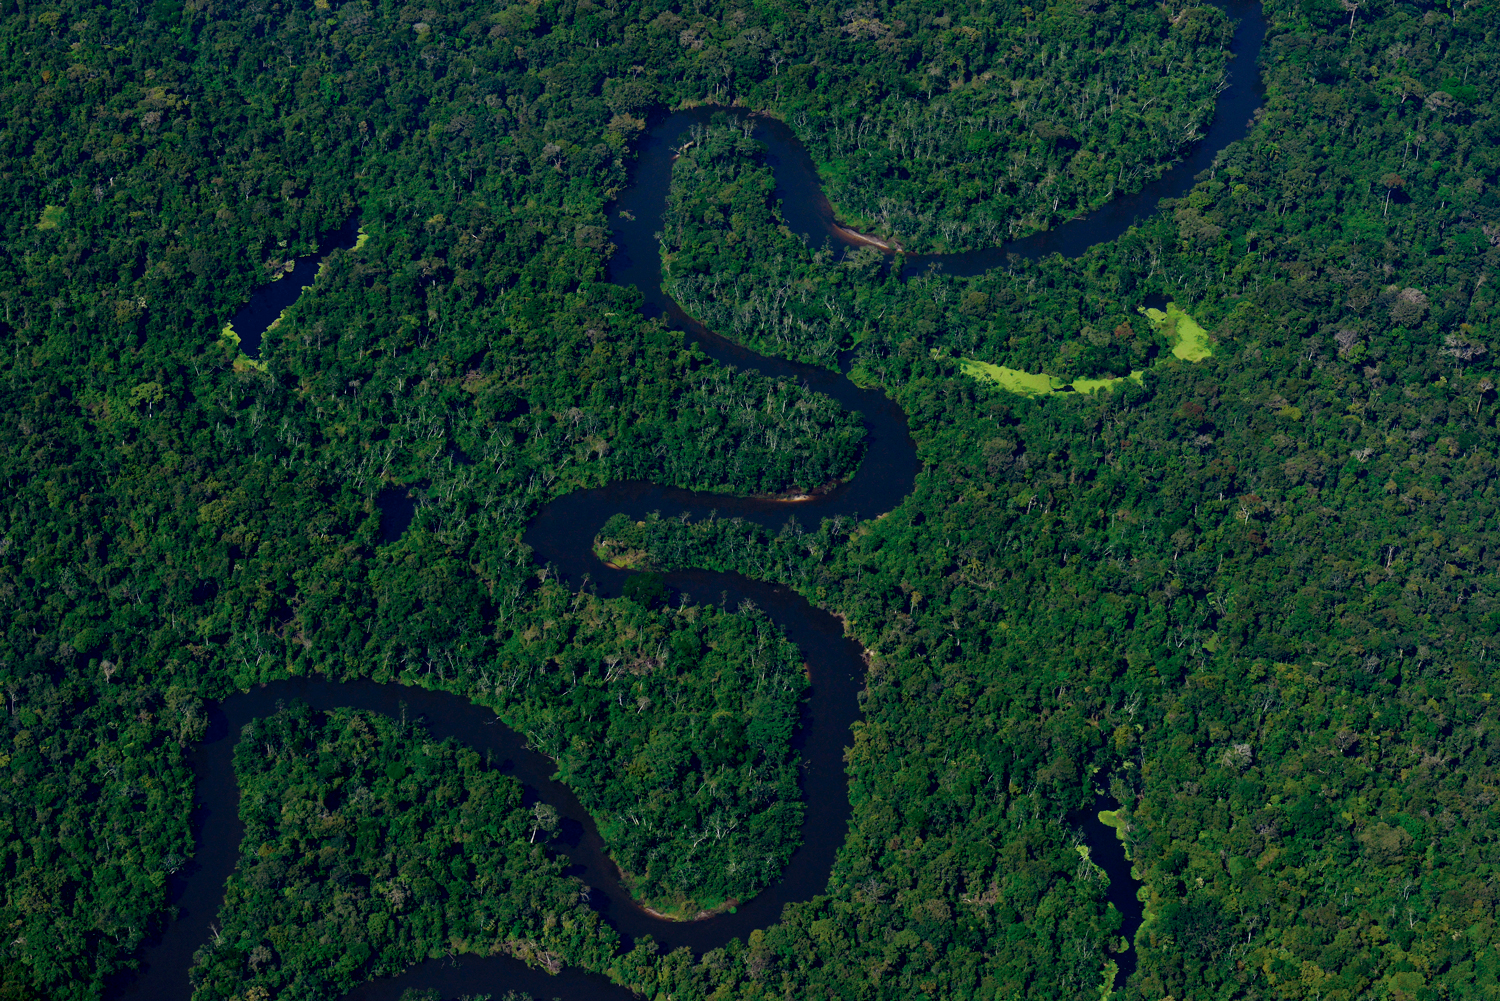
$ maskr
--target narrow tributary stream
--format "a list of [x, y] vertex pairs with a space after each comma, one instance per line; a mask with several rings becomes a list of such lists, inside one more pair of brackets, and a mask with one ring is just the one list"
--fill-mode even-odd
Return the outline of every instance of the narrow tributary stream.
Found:
[[[211, 731], [189, 757], [197, 780], [195, 864], [171, 885], [179, 916], [145, 952], [142, 971], [112, 987], [112, 996], [173, 1001], [191, 996], [187, 972], [194, 951], [210, 939], [226, 882], [238, 859], [242, 830], [232, 758], [234, 741], [248, 720], [274, 712], [278, 700], [301, 699], [316, 708], [354, 707], [396, 715], [403, 709], [423, 717], [431, 733], [494, 752], [521, 781], [570, 821], [557, 843], [594, 894], [594, 903], [627, 941], [647, 934], [663, 945], [705, 951], [778, 921], [783, 905], [822, 893], [850, 816], [842, 755], [851, 724], [857, 719], [863, 665], [860, 652], [834, 617], [787, 589], [733, 574], [688, 571], [666, 575], [669, 586], [702, 600], [750, 598], [789, 634], [810, 667], [812, 685], [796, 732], [806, 810], [800, 847], [778, 882], [732, 912], [689, 923], [661, 920], [638, 908], [622, 885], [591, 819], [568, 788], [552, 780], [554, 765], [483, 709], [456, 695], [400, 686], [296, 679], [265, 685], [211, 706]], [[700, 108], [668, 115], [644, 139], [631, 188], [622, 193], [610, 220], [617, 251], [610, 265], [613, 282], [637, 287], [645, 297], [644, 313], [666, 317], [712, 359], [726, 365], [799, 380], [863, 415], [868, 433], [866, 456], [852, 480], [806, 501], [790, 502], [683, 491], [633, 480], [575, 492], [547, 504], [523, 535], [539, 563], [551, 564], [572, 584], [588, 573], [602, 595], [618, 595], [627, 573], [602, 566], [591, 553], [598, 528], [617, 511], [638, 518], [650, 512], [734, 515], [775, 529], [793, 515], [809, 523], [838, 514], [870, 517], [893, 509], [910, 490], [919, 466], [904, 414], [892, 400], [830, 371], [759, 355], [711, 333], [689, 317], [660, 288], [659, 228], [670, 180], [673, 151], [688, 130], [723, 109]], [[1075, 254], [1119, 235], [1163, 198], [1182, 195], [1223, 146], [1244, 137], [1257, 98], [1253, 72], [1265, 31], [1258, 2], [1230, 0], [1220, 5], [1240, 21], [1231, 49], [1235, 55], [1211, 132], [1187, 160], [1144, 190], [1046, 234], [978, 253], [906, 257], [907, 274], [935, 264], [954, 274], [974, 273], [1005, 262], [1007, 255]], [[571, 968], [554, 977], [507, 957], [466, 957], [423, 963], [399, 977], [361, 985], [349, 998], [395, 1000], [408, 986], [434, 987], [444, 995], [515, 990], [566, 1001], [634, 997], [602, 976]], [[766, 144], [784, 214], [792, 228], [813, 240], [859, 241], [836, 225], [807, 154], [788, 127], [772, 118], [755, 117], [755, 137]], [[234, 318], [246, 354], [257, 357], [263, 332], [314, 276], [316, 258], [306, 258], [291, 275], [262, 291]], [[1127, 919], [1122, 935], [1133, 938], [1140, 910], [1127, 911], [1135, 889], [1119, 865], [1107, 865]], [[1100, 850], [1113, 832], [1094, 821]], [[1135, 960], [1121, 957], [1122, 977]]]
[[[1120, 936], [1132, 944], [1143, 919], [1144, 907], [1136, 895], [1139, 884], [1133, 878], [1132, 867], [1124, 846], [1115, 829], [1102, 822], [1099, 813], [1117, 808], [1103, 792], [1097, 794], [1094, 803], [1069, 815], [1068, 821], [1082, 832], [1092, 860], [1108, 877], [1107, 900], [1121, 916]], [[1133, 946], [1129, 950], [1110, 956], [1116, 963], [1115, 986], [1118, 990], [1138, 965]]]

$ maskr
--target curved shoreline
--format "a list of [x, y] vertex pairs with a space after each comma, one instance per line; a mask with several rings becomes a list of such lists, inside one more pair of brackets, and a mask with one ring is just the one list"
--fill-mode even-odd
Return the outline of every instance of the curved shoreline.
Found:
[[[591, 818], [569, 788], [551, 778], [555, 764], [494, 718], [493, 711], [450, 693], [390, 684], [293, 679], [265, 685], [210, 706], [211, 731], [188, 757], [196, 778], [195, 856], [190, 879], [172, 878], [177, 917], [145, 952], [143, 973], [111, 984], [112, 997], [189, 998], [188, 967], [223, 902], [225, 882], [238, 863], [241, 836], [231, 755], [240, 725], [273, 710], [277, 697], [301, 698], [318, 708], [348, 707], [390, 713], [392, 702], [414, 704], [436, 737], [454, 736], [474, 746], [500, 749], [529, 787], [580, 824], [584, 834], [563, 849], [606, 900], [598, 907], [626, 941], [649, 934], [667, 949], [686, 946], [700, 953], [778, 921], [784, 904], [823, 893], [851, 813], [842, 758], [844, 740], [856, 718], [866, 651], [846, 636], [842, 621], [789, 589], [733, 574], [688, 569], [664, 575], [679, 592], [743, 594], [768, 613], [799, 648], [813, 680], [794, 738], [804, 802], [803, 840], [778, 881], [732, 912], [682, 922], [653, 913], [629, 896]], [[691, 125], [723, 108], [701, 106], [672, 114], [644, 137], [634, 183], [617, 201], [609, 223], [620, 250], [610, 264], [611, 281], [641, 290], [645, 315], [664, 317], [689, 334], [699, 348], [719, 363], [798, 379], [864, 416], [868, 434], [864, 459], [851, 480], [794, 497], [742, 497], [684, 491], [639, 481], [615, 481], [604, 487], [573, 492], [548, 503], [521, 533], [536, 558], [575, 582], [588, 573], [603, 595], [616, 594], [630, 572], [601, 565], [592, 552], [593, 537], [608, 516], [685, 508], [775, 527], [802, 511], [867, 518], [892, 510], [910, 490], [920, 465], [900, 407], [877, 391], [858, 388], [843, 374], [757, 354], [704, 328], [661, 291], [659, 252], [652, 232], [664, 209], [675, 140]], [[1232, 60], [1229, 87], [1216, 104], [1215, 123], [1191, 156], [1142, 191], [1046, 233], [977, 253], [907, 257], [905, 274], [914, 274], [934, 263], [956, 274], [983, 272], [1015, 252], [1033, 258], [1056, 252], [1074, 256], [1125, 231], [1160, 199], [1190, 188], [1195, 174], [1224, 146], [1248, 133], [1247, 115], [1232, 123], [1249, 90], [1233, 83], [1248, 67]], [[377, 1001], [396, 998], [406, 987], [423, 986], [455, 993], [513, 988], [556, 999], [636, 997], [600, 974], [569, 966], [554, 976], [502, 955], [420, 963], [397, 977], [365, 983], [345, 996]], [[842, 226], [835, 220], [805, 150], [781, 121], [759, 114], [787, 221], [804, 236], [899, 251], [890, 244]], [[1240, 19], [1230, 53], [1254, 66], [1265, 32], [1257, 0], [1223, 0], [1218, 5]], [[275, 282], [244, 307], [250, 307], [286, 286]]]

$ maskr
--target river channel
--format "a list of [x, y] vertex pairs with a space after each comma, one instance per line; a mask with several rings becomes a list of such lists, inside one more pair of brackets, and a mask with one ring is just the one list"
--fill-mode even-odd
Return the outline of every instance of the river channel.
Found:
[[[783, 905], [822, 893], [851, 816], [842, 753], [857, 710], [864, 667], [860, 651], [833, 616], [785, 588], [733, 574], [686, 571], [667, 575], [668, 586], [702, 601], [751, 599], [787, 632], [809, 665], [812, 683], [795, 732], [806, 809], [801, 844], [779, 881], [732, 912], [689, 923], [658, 919], [637, 906], [623, 887], [594, 823], [570, 789], [552, 779], [555, 764], [498, 721], [491, 711], [452, 694], [402, 686], [295, 679], [262, 686], [210, 706], [211, 730], [188, 757], [196, 779], [194, 863], [170, 883], [178, 916], [144, 952], [142, 970], [111, 987], [112, 997], [186, 1001], [191, 993], [187, 973], [194, 951], [207, 942], [239, 854], [242, 831], [232, 757], [234, 742], [246, 722], [274, 712], [278, 701], [300, 699], [319, 709], [343, 707], [421, 716], [435, 738], [452, 737], [499, 759], [537, 797], [556, 806], [565, 822], [555, 845], [593, 892], [592, 903], [628, 942], [648, 934], [666, 949], [687, 946], [700, 953], [779, 921]], [[603, 595], [618, 595], [628, 572], [603, 567], [592, 554], [592, 539], [615, 512], [639, 518], [652, 511], [738, 517], [775, 529], [793, 515], [808, 524], [833, 515], [868, 518], [892, 510], [911, 489], [920, 466], [903, 411], [879, 391], [860, 389], [840, 373], [759, 355], [704, 329], [661, 290], [657, 231], [665, 205], [675, 148], [692, 128], [729, 109], [697, 108], [665, 116], [643, 139], [632, 182], [612, 210], [612, 281], [640, 289], [646, 315], [663, 317], [717, 363], [802, 382], [863, 416], [867, 432], [865, 457], [853, 479], [809, 499], [793, 502], [682, 491], [640, 481], [618, 481], [598, 489], [577, 491], [549, 503], [524, 530], [535, 559], [576, 585], [586, 572]], [[1219, 5], [1238, 21], [1225, 89], [1218, 97], [1214, 125], [1188, 158], [1136, 195], [1123, 196], [1101, 210], [1037, 236], [975, 253], [905, 257], [906, 275], [936, 266], [948, 273], [971, 274], [1005, 263], [1011, 253], [1033, 258], [1054, 253], [1075, 256], [1097, 243], [1113, 240], [1165, 198], [1183, 195], [1226, 145], [1244, 137], [1258, 98], [1255, 69], [1265, 31], [1258, 2], [1228, 0]], [[467, 957], [423, 963], [401, 976], [360, 985], [348, 998], [393, 1001], [409, 986], [435, 988], [445, 997], [516, 990], [565, 1001], [635, 997], [602, 976], [570, 967], [554, 977], [507, 957]], [[754, 136], [765, 145], [788, 226], [813, 241], [861, 242], [837, 224], [807, 154], [788, 127], [773, 118], [754, 116]], [[259, 356], [263, 334], [317, 272], [314, 256], [255, 296], [232, 321], [248, 356]], [[1086, 833], [1125, 920], [1121, 935], [1132, 939], [1141, 917], [1121, 845], [1096, 819]], [[1135, 964], [1132, 952], [1119, 958], [1121, 982]], [[352, 242], [352, 231], [338, 234], [340, 245]]]

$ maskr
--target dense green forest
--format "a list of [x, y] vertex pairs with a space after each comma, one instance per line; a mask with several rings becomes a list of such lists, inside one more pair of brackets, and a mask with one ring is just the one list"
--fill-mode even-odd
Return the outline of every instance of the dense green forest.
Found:
[[506, 953], [544, 964], [557, 964], [559, 954], [588, 955], [596, 963], [607, 959], [618, 940], [580, 897], [580, 886], [546, 850], [545, 812], [523, 807], [520, 783], [487, 767], [473, 750], [424, 738], [420, 729], [377, 714], [342, 711], [324, 716], [295, 705], [248, 726], [234, 752], [244, 836], [241, 861], [227, 888], [220, 927], [199, 952], [191, 974], [197, 997], [305, 997], [334, 997], [372, 976], [395, 974], [430, 955], [434, 943], [455, 943], [466, 951]]
[[[756, 275], [796, 271], [821, 323], [841, 314], [864, 376], [892, 389], [910, 413], [930, 472], [898, 512], [867, 527], [767, 538], [728, 523], [617, 525], [618, 544], [786, 580], [844, 612], [872, 651], [871, 697], [852, 761], [867, 746], [876, 765], [863, 775], [860, 831], [920, 834], [937, 854], [965, 850], [979, 805], [1053, 787], [1067, 801], [1082, 768], [1098, 769], [1125, 809], [1127, 844], [1150, 897], [1131, 997], [1478, 997], [1495, 989], [1492, 809], [1492, 653], [1500, 620], [1495, 587], [1493, 281], [1500, 248], [1492, 21], [1480, 13], [1391, 9], [1339, 15], [1310, 4], [1282, 14], [1267, 44], [1268, 107], [1251, 138], [1225, 152], [1215, 175], [1140, 229], [1073, 262], [1053, 259], [968, 279], [860, 280], [861, 260], [802, 257], [775, 235], [753, 149], [708, 143], [675, 198], [691, 230], [739, 217], [764, 227], [708, 244], [667, 233], [668, 262], [697, 272], [700, 316], [755, 317]], [[1216, 357], [1194, 365], [1167, 361], [1111, 393], [1022, 400], [960, 374], [959, 355], [1065, 375], [1115, 374], [1163, 351], [1133, 307], [1149, 295], [1175, 296], [1212, 330]], [[898, 740], [915, 789], [886, 756]]]
[[[991, 246], [1081, 214], [1120, 193], [1136, 191], [1203, 134], [1222, 75], [1231, 26], [1217, 7], [1158, 5], [1051, 4], [1015, 17], [997, 16], [996, 5], [947, 6], [939, 17], [915, 4], [869, 5], [844, 12], [845, 49], [807, 62], [843, 64], [797, 102], [797, 65], [772, 107], [804, 134], [827, 179], [827, 195], [843, 219], [912, 250], [947, 252]], [[845, 96], [864, 91], [863, 101]]]
[[533, 599], [536, 618], [507, 645], [479, 681], [477, 697], [528, 735], [531, 745], [556, 759], [559, 773], [589, 810], [635, 891], [660, 912], [689, 915], [751, 897], [779, 874], [797, 841], [802, 813], [791, 741], [797, 703], [807, 685], [802, 658], [763, 612], [749, 606], [730, 613], [708, 603], [652, 612], [649, 599], [600, 600], [589, 594], [576, 596], [554, 583], [542, 586]]
[[[1223, 72], [1230, 25], [1219, 9], [1204, 5], [1174, 11], [1142, 4], [1059, 3], [1031, 8], [1008, 3], [941, 5], [899, 2], [838, 7], [815, 4], [803, 12], [778, 4], [774, 13], [738, 10], [717, 18], [705, 12], [659, 15], [648, 30], [674, 33], [688, 50], [677, 72], [708, 78], [710, 99], [727, 104], [729, 96], [792, 123], [823, 170], [827, 196], [844, 220], [915, 250], [948, 251], [988, 246], [1041, 229], [1108, 201], [1116, 192], [1136, 191], [1202, 134]], [[671, 92], [664, 72], [653, 81], [649, 63], [639, 80], [663, 94]]]
[[[744, 124], [723, 113], [710, 127], [696, 130], [691, 145], [677, 160], [662, 230], [663, 286], [683, 308], [709, 326], [762, 351], [832, 367], [840, 351], [866, 340], [914, 333], [953, 352], [998, 356], [1016, 370], [1051, 373], [1067, 384], [1080, 377], [1122, 377], [1142, 370], [1169, 353], [1177, 338], [1139, 307], [1144, 284], [1110, 296], [1090, 288], [1072, 302], [1053, 285], [1038, 293], [1036, 273], [1014, 271], [953, 280], [936, 271], [901, 281], [898, 268], [873, 247], [811, 247], [788, 229], [776, 203], [774, 175]], [[1025, 321], [1026, 337], [1018, 336], [1016, 319]], [[876, 356], [866, 355], [856, 363], [864, 367]]]
[[[840, 349], [849, 347], [867, 331], [858, 318], [869, 313], [886, 289], [879, 279], [888, 262], [873, 246], [839, 254], [830, 246], [813, 248], [787, 228], [776, 204], [774, 176], [761, 157], [759, 144], [725, 114], [709, 128], [697, 130], [691, 146], [676, 160], [662, 228], [663, 288], [688, 312], [712, 329], [767, 353], [832, 367]], [[890, 283], [897, 295], [905, 294], [895, 279]]]
[[[856, 375], [902, 402], [925, 465], [913, 494], [889, 516], [763, 534], [732, 522], [612, 521], [602, 538], [638, 564], [709, 566], [787, 582], [842, 617], [870, 653], [864, 712], [846, 757], [855, 819], [824, 896], [787, 908], [780, 923], [702, 956], [611, 947], [526, 821], [515, 785], [465, 754], [376, 717], [284, 715], [261, 723], [238, 757], [248, 834], [220, 927], [199, 968], [203, 998], [300, 983], [315, 992], [464, 943], [598, 970], [650, 997], [1098, 997], [1119, 924], [1062, 818], [1108, 782], [1148, 905], [1126, 998], [1463, 998], [1497, 991], [1494, 649], [1497, 645], [1495, 275], [1500, 266], [1500, 115], [1494, 3], [1273, 1], [1257, 124], [1186, 197], [1085, 257], [901, 282], [872, 250], [844, 257], [782, 234], [768, 171], [727, 126], [679, 160], [664, 238], [664, 278], [694, 314], [761, 350], [819, 362], [857, 345]], [[779, 872], [800, 818], [788, 732], [804, 681], [797, 655], [759, 613], [572, 594], [538, 572], [517, 531], [548, 498], [618, 477], [745, 493], [814, 486], [849, 475], [863, 454], [859, 420], [799, 385], [723, 370], [635, 311], [636, 296], [606, 283], [606, 205], [627, 182], [632, 144], [660, 109], [711, 100], [782, 115], [810, 147], [841, 213], [914, 249], [976, 247], [1065, 218], [1150, 178], [1205, 124], [1227, 25], [1215, 10], [1123, 2], [803, 4], [546, 3], [156, 3], [12, 3], [2, 10], [0, 320], [0, 658], [10, 781], [0, 788], [0, 992], [16, 998], [94, 998], [167, 919], [169, 877], [193, 858], [187, 749], [205, 732], [204, 700], [271, 678], [313, 673], [447, 687], [490, 705], [554, 756], [645, 898], [684, 911], [754, 892]], [[218, 332], [250, 293], [358, 211], [369, 240], [334, 257], [247, 367]], [[1107, 392], [1022, 398], [964, 374], [963, 357], [1061, 377], [1147, 374]], [[1211, 332], [1213, 358], [1180, 363], [1136, 306], [1172, 297]], [[382, 546], [374, 497], [393, 483], [422, 496], [416, 523], [400, 542]], [[332, 957], [305, 913], [366, 929]], [[411, 894], [375, 928], [377, 879]], [[710, 824], [739, 822], [713, 849], [684, 851]], [[486, 843], [472, 858], [452, 841], [475, 829]]]

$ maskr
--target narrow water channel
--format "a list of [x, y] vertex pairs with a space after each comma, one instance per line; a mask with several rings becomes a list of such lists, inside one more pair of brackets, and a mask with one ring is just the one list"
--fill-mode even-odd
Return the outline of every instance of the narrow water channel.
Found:
[[230, 323], [240, 342], [240, 350], [250, 359], [258, 359], [265, 334], [278, 317], [299, 298], [304, 288], [312, 285], [322, 262], [335, 249], [351, 249], [356, 245], [358, 234], [358, 217], [357, 213], [338, 229], [322, 237], [319, 252], [296, 259], [292, 269], [259, 290], [231, 318]]
[[[864, 663], [835, 618], [784, 588], [732, 574], [687, 571], [667, 575], [668, 585], [699, 600], [751, 598], [798, 644], [811, 670], [812, 687], [802, 709], [796, 739], [806, 811], [801, 845], [779, 881], [732, 913], [686, 924], [657, 919], [637, 907], [621, 884], [591, 819], [570, 790], [550, 778], [555, 767], [484, 709], [451, 694], [370, 682], [334, 683], [302, 679], [261, 686], [211, 707], [211, 731], [189, 757], [197, 782], [193, 820], [197, 850], [191, 867], [170, 883], [178, 917], [145, 952], [142, 971], [111, 986], [110, 996], [168, 1001], [190, 998], [187, 974], [193, 952], [207, 941], [240, 850], [239, 794], [232, 767], [233, 743], [247, 721], [274, 712], [276, 700], [300, 698], [317, 708], [348, 706], [396, 715], [403, 701], [440, 738], [451, 736], [482, 750], [493, 750], [536, 795], [557, 807], [574, 833], [557, 844], [595, 893], [596, 904], [627, 941], [648, 934], [668, 948], [685, 945], [701, 952], [776, 922], [785, 904], [823, 893], [836, 851], [845, 839], [850, 812], [842, 756], [850, 726], [857, 718]], [[877, 391], [859, 389], [841, 374], [755, 354], [704, 329], [662, 291], [656, 238], [670, 180], [672, 150], [687, 130], [723, 109], [703, 108], [668, 115], [643, 141], [632, 187], [621, 195], [610, 221], [617, 252], [611, 265], [611, 280], [641, 289], [646, 314], [665, 317], [713, 359], [730, 366], [799, 379], [863, 415], [868, 434], [865, 458], [850, 482], [799, 503], [681, 491], [635, 480], [572, 493], [547, 504], [523, 535], [539, 563], [550, 563], [575, 584], [587, 572], [604, 595], [618, 594], [627, 573], [601, 566], [590, 546], [600, 526], [617, 511], [638, 518], [648, 512], [734, 515], [773, 528], [794, 516], [811, 523], [836, 514], [870, 517], [893, 509], [912, 488], [919, 462], [901, 408]], [[1215, 126], [1191, 158], [1141, 193], [1036, 238], [973, 254], [907, 258], [908, 272], [934, 263], [953, 273], [972, 273], [1003, 262], [1006, 254], [1080, 253], [1089, 246], [1115, 238], [1161, 198], [1181, 195], [1223, 146], [1244, 136], [1257, 97], [1252, 82], [1264, 30], [1258, 2], [1227, 0], [1219, 5], [1242, 20], [1234, 39], [1229, 91], [1220, 96]], [[402, 976], [361, 985], [349, 998], [393, 1001], [409, 986], [433, 987], [445, 995], [513, 990], [565, 1001], [635, 997], [602, 976], [570, 968], [554, 977], [502, 956], [422, 963]], [[767, 145], [787, 222], [811, 240], [847, 239], [836, 226], [806, 153], [786, 125], [760, 116], [755, 136]], [[257, 357], [264, 332], [316, 273], [317, 259], [310, 256], [285, 278], [258, 293], [232, 320], [248, 356]], [[1094, 818], [1086, 833], [1111, 881], [1110, 898], [1124, 918], [1129, 938], [1140, 921], [1128, 864], [1114, 835]], [[396, 540], [415, 510], [404, 493], [381, 506], [386, 541]], [[1121, 984], [1135, 963], [1132, 955], [1118, 957]], [[339, 239], [352, 246], [352, 225]]]
[[1118, 808], [1102, 791], [1090, 807], [1069, 814], [1069, 824], [1082, 833], [1092, 861], [1103, 871], [1108, 880], [1107, 901], [1122, 917], [1119, 936], [1132, 946], [1123, 952], [1110, 955], [1117, 965], [1114, 986], [1118, 991], [1137, 967], [1137, 958], [1133, 943], [1143, 919], [1144, 907], [1136, 895], [1140, 884], [1134, 879], [1124, 845], [1114, 830], [1100, 819], [1100, 813]]

